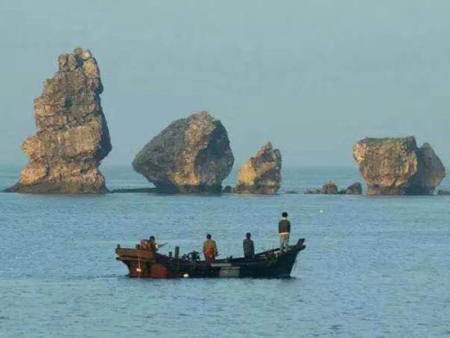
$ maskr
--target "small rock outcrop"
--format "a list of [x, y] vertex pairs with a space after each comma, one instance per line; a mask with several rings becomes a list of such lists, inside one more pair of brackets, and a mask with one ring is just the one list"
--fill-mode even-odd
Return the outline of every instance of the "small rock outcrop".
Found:
[[310, 194], [314, 195], [316, 194], [320, 194], [322, 193], [320, 188], [309, 188], [303, 193], [306, 194]]
[[323, 194], [338, 194], [338, 187], [335, 182], [329, 181], [323, 185], [321, 190], [320, 193]]
[[360, 172], [367, 184], [367, 195], [428, 195], [433, 194], [436, 186], [438, 186], [446, 175], [444, 166], [429, 144], [425, 143], [421, 148], [418, 148], [414, 137], [407, 137], [403, 138], [367, 138], [356, 143], [353, 149], [353, 155], [359, 166]]
[[439, 190], [437, 194], [437, 195], [441, 196], [445, 196], [450, 195], [450, 191], [448, 190]]
[[356, 182], [351, 185], [345, 190], [345, 194], [350, 195], [361, 195], [362, 193], [362, 186], [360, 182]]
[[307, 189], [304, 194], [323, 194], [328, 195], [341, 194], [345, 194], [345, 192], [339, 191], [338, 187], [336, 183], [332, 181], [328, 181], [321, 188]]
[[362, 192], [362, 188], [360, 183], [356, 182], [351, 185], [346, 189], [339, 190], [337, 185], [336, 183], [332, 181], [328, 181], [319, 189], [309, 189], [305, 191], [305, 194], [326, 194], [330, 195], [333, 194], [346, 195], [344, 194], [351, 195], [360, 195]]
[[23, 151], [29, 156], [30, 160], [21, 173], [19, 182], [8, 190], [17, 192], [30, 193], [101, 193], [106, 192], [105, 179], [98, 169], [102, 159], [106, 157], [112, 148], [107, 123], [101, 106], [100, 95], [103, 90], [99, 69], [96, 60], [89, 51], [76, 48], [72, 54], [63, 54], [59, 56], [59, 69], [52, 78], [45, 81], [42, 95], [36, 99], [34, 103], [37, 133], [26, 140], [22, 146]]
[[234, 158], [226, 130], [220, 121], [216, 120], [205, 111], [193, 114], [187, 118], [176, 120], [151, 140], [136, 156], [132, 164], [135, 171], [141, 174], [154, 184], [159, 192], [174, 193], [220, 193], [222, 189], [222, 182], [230, 173], [234, 162]]
[[226, 193], [232, 193], [232, 187], [228, 185], [223, 189], [223, 191], [221, 192]]
[[273, 149], [273, 145], [269, 142], [259, 150], [256, 155], [250, 158], [239, 171], [238, 183], [233, 192], [241, 194], [276, 194], [281, 186], [281, 175], [282, 159], [280, 151], [277, 149]]

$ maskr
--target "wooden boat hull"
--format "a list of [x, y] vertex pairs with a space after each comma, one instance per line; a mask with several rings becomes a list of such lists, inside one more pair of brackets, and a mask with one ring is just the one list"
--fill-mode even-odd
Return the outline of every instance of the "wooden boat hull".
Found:
[[250, 259], [229, 257], [228, 259], [217, 260], [213, 263], [194, 259], [190, 259], [186, 256], [179, 258], [174, 258], [138, 248], [134, 249], [120, 248], [120, 246], [116, 249], [117, 259], [123, 262], [129, 268], [129, 277], [134, 278], [217, 278], [289, 278], [299, 252], [305, 249], [304, 239], [300, 239], [295, 246], [291, 246], [287, 252], [282, 253], [277, 249], [263, 252]]

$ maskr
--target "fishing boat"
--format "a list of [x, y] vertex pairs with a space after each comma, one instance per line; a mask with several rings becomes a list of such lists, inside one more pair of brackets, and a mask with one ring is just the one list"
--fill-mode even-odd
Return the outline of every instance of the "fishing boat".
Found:
[[116, 259], [123, 262], [129, 268], [129, 277], [134, 278], [216, 278], [224, 277], [239, 278], [289, 278], [295, 263], [298, 253], [305, 249], [305, 239], [299, 239], [296, 245], [290, 246], [287, 251], [281, 252], [279, 248], [261, 252], [250, 258], [238, 258], [228, 257], [224, 259], [219, 259], [212, 262], [201, 260], [198, 252], [194, 251], [181, 256], [179, 254], [179, 247], [175, 247], [174, 256], [170, 251], [168, 255], [161, 254], [148, 250], [144, 250], [139, 244], [134, 248], [122, 248], [118, 244], [116, 250]]

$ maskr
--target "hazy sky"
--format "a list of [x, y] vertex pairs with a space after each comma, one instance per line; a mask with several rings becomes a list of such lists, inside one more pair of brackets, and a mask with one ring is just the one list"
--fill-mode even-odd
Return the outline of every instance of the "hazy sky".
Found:
[[27, 160], [19, 148], [22, 142], [35, 132], [33, 100], [41, 94], [43, 81], [57, 71], [57, 56], [78, 46], [90, 49], [98, 60], [105, 89], [101, 99], [112, 137], [113, 150], [103, 164], [129, 164], [141, 147], [172, 121], [200, 110], [206, 110], [222, 121], [228, 131], [237, 167], [269, 140], [282, 151], [285, 166], [355, 165], [351, 155], [354, 141], [367, 137], [415, 135], [420, 143], [428, 140], [446, 165], [450, 167], [449, 135], [450, 125], [450, 0], [380, 0], [376, 1], [324, 0], [267, 1], [259, 0], [174, 0], [86, 1], [0, 0], [0, 164], [23, 164]]

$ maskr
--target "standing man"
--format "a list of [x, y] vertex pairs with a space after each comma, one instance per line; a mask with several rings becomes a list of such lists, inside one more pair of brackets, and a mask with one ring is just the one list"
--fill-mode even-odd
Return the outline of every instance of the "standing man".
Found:
[[251, 239], [251, 235], [250, 233], [246, 233], [246, 239], [244, 239], [243, 244], [244, 256], [246, 259], [253, 258], [255, 253], [254, 247], [254, 243]]
[[205, 258], [208, 263], [214, 262], [216, 257], [218, 256], [217, 246], [215, 241], [211, 239], [211, 235], [207, 234], [206, 238], [207, 238], [205, 242], [203, 244], [203, 253]]
[[282, 213], [282, 218], [279, 223], [279, 230], [280, 244], [280, 248], [281, 252], [286, 252], [288, 249], [289, 243], [289, 239], [291, 227], [290, 221], [287, 219], [288, 215], [287, 211]]

